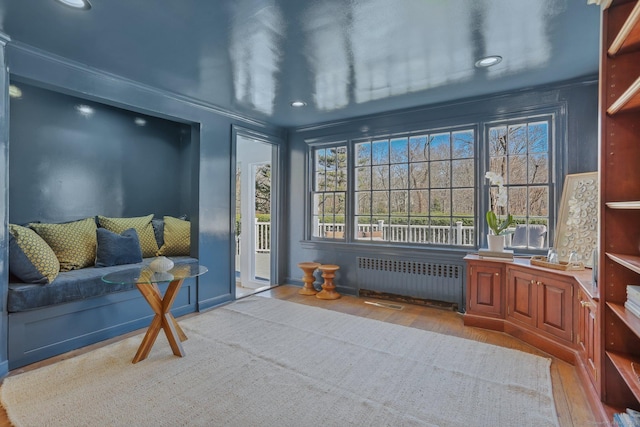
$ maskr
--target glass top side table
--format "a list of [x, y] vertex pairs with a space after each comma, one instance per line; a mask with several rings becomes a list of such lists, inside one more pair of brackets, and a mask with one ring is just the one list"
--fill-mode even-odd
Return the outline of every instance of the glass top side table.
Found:
[[[114, 284], [135, 284], [155, 314], [153, 319], [132, 362], [133, 364], [146, 359], [161, 329], [164, 331], [174, 355], [183, 357], [185, 353], [181, 343], [188, 339], [170, 311], [179, 290], [185, 279], [199, 276], [209, 271], [205, 266], [194, 264], [175, 264], [171, 269], [165, 272], [155, 272], [146, 265], [106, 274], [101, 278], [104, 282]], [[160, 291], [158, 283], [169, 283], [166, 291], [163, 296]]]

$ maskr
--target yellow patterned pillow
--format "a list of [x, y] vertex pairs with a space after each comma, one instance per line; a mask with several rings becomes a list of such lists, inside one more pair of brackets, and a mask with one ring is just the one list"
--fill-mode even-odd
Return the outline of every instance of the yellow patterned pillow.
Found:
[[32, 223], [28, 226], [36, 231], [40, 237], [44, 239], [56, 255], [60, 263], [60, 271], [68, 271], [82, 268], [94, 265], [96, 254], [97, 240], [95, 219], [91, 217], [82, 220], [58, 224]]
[[138, 235], [143, 257], [151, 257], [155, 256], [158, 249], [158, 245], [155, 238], [152, 222], [153, 214], [142, 217], [118, 218], [113, 218], [98, 216], [98, 221], [101, 227], [118, 234], [130, 228], [134, 228]]
[[48, 244], [34, 231], [28, 228], [9, 223], [9, 231], [17, 244], [18, 248], [15, 248], [13, 242], [10, 242], [9, 259], [10, 270], [17, 277], [25, 283], [37, 283], [44, 284], [51, 283], [57, 276], [60, 270], [60, 264], [55, 254]]
[[190, 222], [169, 216], [164, 216], [164, 244], [159, 250], [157, 255], [172, 256], [190, 255], [190, 247], [191, 243], [190, 238]]

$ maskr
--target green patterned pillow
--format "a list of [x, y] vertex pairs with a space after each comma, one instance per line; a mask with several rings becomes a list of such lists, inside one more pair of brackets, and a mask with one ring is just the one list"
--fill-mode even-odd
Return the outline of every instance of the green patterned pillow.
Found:
[[191, 227], [190, 222], [169, 216], [164, 216], [164, 243], [156, 255], [173, 256], [190, 255], [190, 229]]
[[54, 252], [60, 263], [60, 271], [68, 271], [82, 268], [94, 265], [96, 254], [96, 248], [97, 244], [95, 219], [91, 217], [82, 220], [58, 224], [30, 223], [29, 227], [33, 229], [44, 239]]
[[47, 284], [52, 282], [57, 276], [60, 270], [60, 264], [55, 254], [48, 244], [34, 231], [28, 228], [9, 223], [10, 240], [9, 261], [9, 268], [12, 274], [13, 274], [25, 283], [32, 283]]
[[130, 228], [134, 228], [138, 235], [143, 257], [151, 257], [155, 256], [158, 249], [158, 245], [156, 241], [152, 224], [153, 214], [142, 217], [118, 218], [113, 218], [98, 216], [98, 221], [101, 227], [113, 232], [119, 234]]

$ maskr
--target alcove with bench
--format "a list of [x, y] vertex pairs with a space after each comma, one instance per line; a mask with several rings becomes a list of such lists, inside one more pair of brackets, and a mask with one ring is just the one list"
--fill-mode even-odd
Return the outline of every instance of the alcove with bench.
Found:
[[[78, 229], [88, 230], [83, 235], [95, 238], [96, 230], [110, 229], [116, 236], [125, 227], [133, 227], [140, 242], [142, 262], [149, 262], [156, 254], [177, 255], [174, 259], [184, 263], [198, 263], [188, 247], [176, 252], [162, 252], [166, 221], [180, 221], [181, 226], [192, 227], [187, 221], [193, 204], [191, 191], [192, 173], [189, 163], [192, 156], [191, 129], [189, 125], [140, 114], [16, 81], [22, 96], [11, 100], [9, 171], [9, 229], [33, 230], [47, 241], [47, 231], [52, 235], [76, 233]], [[63, 268], [50, 283], [25, 283], [10, 272], [7, 300], [8, 326], [8, 366], [12, 369], [146, 326], [153, 314], [134, 286], [106, 285], [100, 278], [110, 271], [126, 268], [131, 264], [95, 264], [96, 252], [84, 256], [85, 262]], [[196, 310], [197, 279], [185, 280], [174, 306], [173, 314], [179, 316]], [[155, 247], [146, 251], [144, 239]], [[77, 248], [88, 246], [77, 240]]]

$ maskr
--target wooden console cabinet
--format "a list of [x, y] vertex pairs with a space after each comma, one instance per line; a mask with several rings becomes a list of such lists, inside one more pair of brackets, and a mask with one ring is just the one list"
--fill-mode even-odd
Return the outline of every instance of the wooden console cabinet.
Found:
[[[518, 337], [547, 352], [570, 363], [575, 363], [577, 357], [587, 360], [583, 355], [592, 342], [579, 344], [577, 337], [585, 338], [585, 333], [581, 333], [582, 322], [588, 322], [586, 327], [590, 333], [595, 335], [598, 328], [595, 318], [597, 312], [598, 294], [592, 283], [591, 270], [569, 272], [552, 270], [531, 265], [528, 259], [517, 259], [512, 262], [485, 260], [475, 255], [468, 255], [465, 259], [467, 263], [467, 307], [464, 320], [465, 325], [482, 327], [506, 332]], [[591, 317], [580, 318], [586, 310]], [[593, 360], [594, 356], [588, 356]]]
[[486, 260], [474, 255], [464, 257], [467, 264], [467, 307], [464, 319], [464, 325], [487, 328], [508, 333], [550, 354], [576, 366], [590, 401], [602, 419], [604, 415], [599, 395], [600, 383], [599, 334], [600, 329], [598, 315], [599, 293], [593, 283], [591, 270], [575, 271], [559, 271], [531, 265], [528, 259], [517, 258], [513, 261]]

